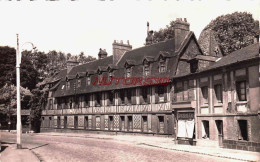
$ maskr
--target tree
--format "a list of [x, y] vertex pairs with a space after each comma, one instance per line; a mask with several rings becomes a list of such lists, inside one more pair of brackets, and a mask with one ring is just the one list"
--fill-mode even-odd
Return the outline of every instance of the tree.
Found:
[[[245, 47], [251, 44], [253, 44], [254, 40], [253, 40], [255, 35], [256, 35], [259, 30], [259, 21], [254, 20], [252, 16], [252, 14], [245, 12], [236, 12], [234, 13], [220, 16], [210, 22], [204, 29], [201, 33], [200, 36], [199, 40], [200, 44], [205, 44], [205, 39], [206, 41], [208, 36], [209, 38], [209, 34], [203, 34], [211, 30], [213, 33], [214, 37], [217, 42], [219, 47], [223, 54], [223, 55], [227, 55], [232, 52]], [[205, 47], [201, 47], [204, 53], [208, 51], [209, 50]]]

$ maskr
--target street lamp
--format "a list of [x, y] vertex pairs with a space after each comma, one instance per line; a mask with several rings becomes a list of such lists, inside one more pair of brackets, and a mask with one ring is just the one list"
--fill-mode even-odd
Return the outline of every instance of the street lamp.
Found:
[[[22, 132], [21, 115], [21, 105], [20, 88], [20, 67], [22, 55], [19, 50], [19, 34], [17, 34], [17, 42], [16, 59], [16, 72], [17, 94], [17, 149], [22, 149], [21, 138]], [[28, 43], [32, 45], [33, 49], [35, 49], [35, 46], [30, 42], [25, 42], [22, 46], [27, 43]]]

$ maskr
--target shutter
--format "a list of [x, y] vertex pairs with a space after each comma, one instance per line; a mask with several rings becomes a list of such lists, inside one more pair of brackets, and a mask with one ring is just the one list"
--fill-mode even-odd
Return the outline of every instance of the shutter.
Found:
[[147, 87], [147, 103], [148, 103], [152, 102], [150, 101], [151, 91], [151, 87]]
[[155, 103], [158, 103], [159, 102], [158, 89], [158, 85], [156, 85], [155, 88]]
[[168, 93], [167, 88], [168, 86], [166, 84], [164, 87], [164, 102], [167, 102], [167, 91]]

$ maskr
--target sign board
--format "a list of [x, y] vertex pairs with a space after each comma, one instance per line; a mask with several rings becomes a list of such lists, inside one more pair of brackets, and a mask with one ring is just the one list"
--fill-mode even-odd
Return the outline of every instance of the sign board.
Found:
[[194, 112], [178, 112], [177, 117], [178, 120], [190, 120], [194, 119]]

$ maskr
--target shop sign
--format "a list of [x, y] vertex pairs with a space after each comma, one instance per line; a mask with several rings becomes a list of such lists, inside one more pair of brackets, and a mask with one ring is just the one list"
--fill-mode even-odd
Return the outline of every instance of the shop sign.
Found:
[[178, 118], [178, 120], [190, 120], [194, 119], [194, 112], [179, 112], [177, 116]]

